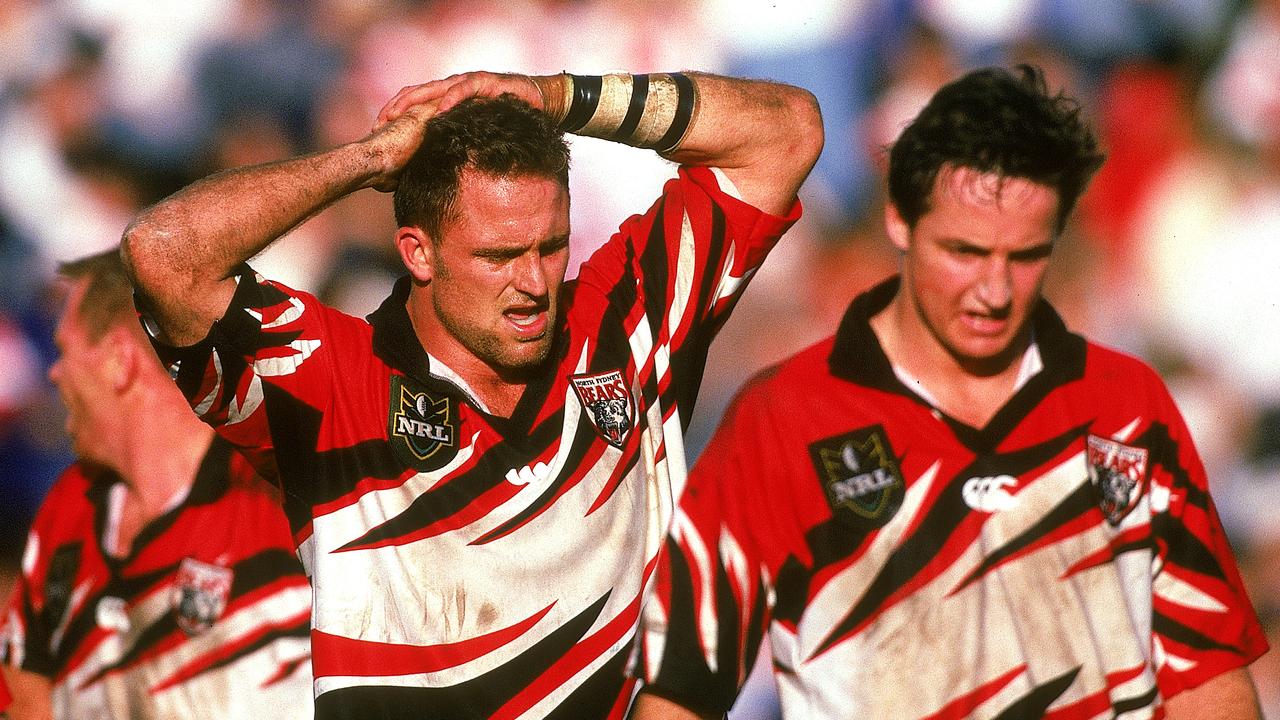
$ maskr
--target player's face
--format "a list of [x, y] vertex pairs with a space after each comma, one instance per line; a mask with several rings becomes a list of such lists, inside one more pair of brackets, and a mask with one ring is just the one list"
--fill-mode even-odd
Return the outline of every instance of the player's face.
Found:
[[1001, 179], [966, 168], [944, 169], [935, 183], [928, 212], [910, 229], [891, 207], [887, 224], [891, 238], [904, 254], [902, 290], [915, 308], [914, 317], [922, 323], [933, 341], [962, 367], [981, 374], [1003, 370], [1021, 349], [1030, 312], [1039, 298], [1054, 241], [1058, 196], [1054, 189], [1019, 178]]
[[473, 357], [500, 371], [527, 371], [547, 359], [555, 332], [559, 295], [567, 267], [570, 223], [568, 189], [555, 179], [535, 176], [494, 177], [468, 170], [462, 174], [453, 220], [443, 225], [439, 242], [433, 244], [434, 264], [431, 292], [435, 313], [444, 329]]
[[54, 335], [54, 340], [59, 352], [59, 357], [49, 370], [49, 377], [57, 388], [67, 411], [66, 428], [76, 455], [89, 460], [103, 462], [107, 460], [103, 452], [106, 441], [113, 431], [110, 421], [116, 414], [116, 408], [111, 407], [110, 363], [106, 337], [95, 343], [77, 310], [87, 288], [87, 280], [80, 280], [72, 286]]

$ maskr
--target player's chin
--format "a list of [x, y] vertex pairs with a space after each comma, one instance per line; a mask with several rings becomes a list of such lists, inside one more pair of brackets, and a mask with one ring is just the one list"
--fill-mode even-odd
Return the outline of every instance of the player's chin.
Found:
[[544, 365], [550, 354], [552, 339], [550, 333], [546, 333], [538, 337], [509, 342], [503, 350], [497, 364], [507, 370], [513, 372], [528, 372], [539, 368]]

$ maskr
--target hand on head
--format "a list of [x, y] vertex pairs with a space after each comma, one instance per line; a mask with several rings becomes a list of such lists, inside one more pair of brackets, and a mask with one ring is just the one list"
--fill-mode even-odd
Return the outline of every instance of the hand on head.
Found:
[[417, 104], [434, 103], [438, 112], [445, 112], [469, 97], [495, 97], [510, 92], [539, 110], [544, 108], [544, 100], [538, 87], [529, 76], [517, 74], [504, 74], [485, 72], [469, 72], [401, 89], [379, 112], [375, 130], [385, 124], [394, 120]]

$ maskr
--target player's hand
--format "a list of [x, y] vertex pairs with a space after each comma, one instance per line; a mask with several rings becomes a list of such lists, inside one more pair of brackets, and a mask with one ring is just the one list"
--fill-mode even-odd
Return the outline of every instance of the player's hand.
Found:
[[496, 97], [505, 93], [511, 93], [537, 109], [545, 109], [542, 95], [538, 87], [529, 76], [516, 74], [503, 74], [487, 72], [469, 72], [401, 89], [380, 111], [375, 129], [396, 119], [414, 105], [430, 102], [436, 103], [439, 112], [445, 112], [469, 97]]
[[376, 160], [380, 169], [366, 184], [382, 192], [391, 192], [396, 189], [400, 173], [422, 143], [428, 121], [440, 112], [435, 101], [428, 100], [411, 105], [386, 121], [380, 119], [373, 132], [361, 141]]

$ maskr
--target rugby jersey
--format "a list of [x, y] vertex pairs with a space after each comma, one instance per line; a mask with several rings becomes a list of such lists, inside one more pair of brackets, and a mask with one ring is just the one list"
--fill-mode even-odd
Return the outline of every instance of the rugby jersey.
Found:
[[53, 486], [33, 522], [17, 582], [0, 631], [0, 662], [50, 678], [55, 718], [148, 720], [164, 718], [306, 718], [311, 714], [308, 632], [310, 593], [275, 493], [224, 440], [214, 439], [185, 498], [141, 529], [126, 557], [109, 551], [123, 481], [112, 472], [74, 463]]
[[646, 617], [641, 667], [655, 692], [707, 713], [727, 712], [767, 633], [783, 714], [790, 718], [1160, 718], [1164, 699], [1259, 657], [1268, 647], [1243, 587], [1190, 436], [1164, 385], [1148, 366], [1071, 333], [1044, 302], [1031, 318], [1043, 365], [981, 430], [940, 413], [898, 379], [867, 321], [890, 302], [899, 285], [894, 278], [854, 300], [836, 335], [759, 374], [742, 389], [694, 470], [677, 512]]
[[196, 412], [280, 481], [301, 557], [315, 586], [312, 644], [318, 718], [621, 718], [632, 694], [624, 667], [638, 625], [639, 609], [686, 473], [682, 436], [699, 386], [709, 343], [773, 243], [800, 214], [798, 201], [786, 217], [773, 217], [741, 201], [720, 171], [683, 166], [648, 213], [629, 218], [564, 287], [557, 338], [545, 371], [530, 383], [509, 419], [488, 414], [455, 374], [420, 346], [405, 309], [407, 277], [367, 322], [326, 307], [312, 296], [245, 272], [229, 308], [202, 343], [186, 349], [158, 348]]

